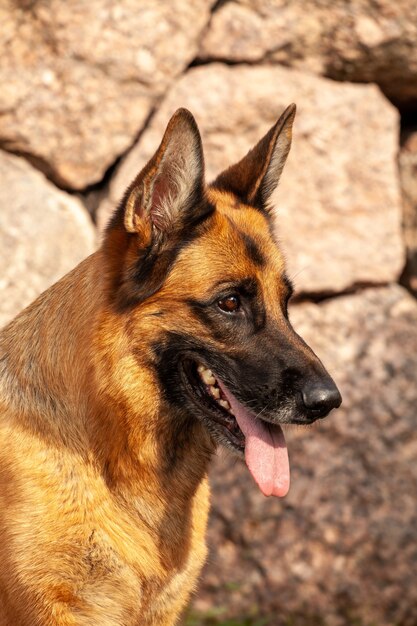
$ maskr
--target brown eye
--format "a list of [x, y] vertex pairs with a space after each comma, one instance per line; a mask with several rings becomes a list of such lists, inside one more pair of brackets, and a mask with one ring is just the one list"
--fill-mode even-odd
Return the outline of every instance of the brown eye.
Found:
[[218, 305], [221, 310], [228, 313], [234, 313], [239, 310], [241, 305], [239, 297], [236, 295], [232, 295], [221, 299], [218, 301]]

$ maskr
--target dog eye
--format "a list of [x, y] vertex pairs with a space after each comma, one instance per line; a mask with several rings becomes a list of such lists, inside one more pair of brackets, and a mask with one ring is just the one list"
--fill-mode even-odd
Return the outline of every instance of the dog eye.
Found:
[[235, 295], [231, 295], [221, 299], [217, 303], [219, 308], [223, 311], [229, 313], [233, 313], [237, 312], [240, 308], [241, 304], [239, 296]]

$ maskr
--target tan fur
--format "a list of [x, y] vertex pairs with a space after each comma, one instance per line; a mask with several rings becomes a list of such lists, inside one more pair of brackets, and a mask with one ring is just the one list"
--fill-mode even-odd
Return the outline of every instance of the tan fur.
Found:
[[[157, 625], [170, 624], [182, 607], [205, 558], [204, 536], [208, 506], [206, 462], [194, 473], [174, 477], [177, 483], [173, 490], [166, 475], [161, 489], [159, 472], [161, 452], [155, 435], [164, 409], [152, 390], [156, 383], [131, 357], [127, 349], [128, 330], [120, 327], [95, 295], [100, 291], [100, 250], [48, 291], [2, 332], [0, 357], [1, 366], [0, 477], [0, 589], [0, 626], [48, 624]], [[171, 493], [177, 494], [177, 502], [172, 501]], [[135, 422], [146, 418], [146, 424]]]
[[[162, 147], [128, 196], [123, 221], [108, 232], [101, 248], [36, 300], [0, 333], [0, 626], [173, 626], [191, 593], [206, 556], [205, 536], [209, 496], [207, 469], [215, 444], [200, 421], [190, 419], [186, 435], [176, 425], [176, 411], [165, 398], [157, 374], [152, 346], [171, 331], [191, 333], [213, 346], [215, 342], [208, 329], [185, 304], [187, 299], [211, 297], [219, 278], [258, 277], [270, 317], [285, 328], [280, 307], [283, 261], [271, 234], [266, 214], [239, 201], [232, 192], [206, 188], [204, 197], [217, 209], [210, 219], [210, 227], [179, 251], [159, 286], [134, 305], [125, 296], [136, 294], [131, 271], [140, 247], [150, 243], [155, 226], [174, 223], [177, 209], [164, 208], [163, 203], [154, 209], [154, 227], [143, 212], [151, 202], [159, 164], [176, 158], [173, 187], [163, 202], [183, 204], [187, 182], [182, 151], [188, 148], [170, 140], [170, 133], [196, 133], [188, 115], [180, 113], [169, 128]], [[256, 267], [247, 254], [240, 235], [243, 231], [256, 241], [267, 262], [265, 268]], [[282, 162], [268, 143], [262, 177], [268, 176], [268, 163], [275, 158], [279, 174]], [[196, 177], [197, 138], [192, 146], [189, 178]], [[118, 289], [128, 304], [121, 306], [113, 297]], [[270, 141], [278, 141], [275, 130]], [[123, 272], [128, 277], [122, 285]]]
[[[206, 468], [209, 454], [190, 450], [190, 461], [199, 467], [176, 478], [176, 487], [161, 489], [159, 471], [161, 450], [157, 439], [164, 412], [156, 384], [146, 367], [141, 367], [129, 351], [129, 334], [154, 337], [175, 319], [178, 330], [197, 323], [183, 312], [183, 296], [206, 296], [220, 272], [243, 273], [254, 271], [248, 259], [246, 268], [236, 261], [244, 257], [224, 215], [237, 215], [226, 193], [211, 192], [219, 211], [214, 228], [197, 244], [184, 250], [161, 291], [125, 320], [107, 310], [100, 297], [106, 278], [100, 275], [102, 250], [97, 252], [43, 295], [3, 331], [1, 345], [1, 377], [2, 419], [0, 423], [1, 536], [0, 585], [8, 591], [1, 604], [9, 608], [0, 619], [1, 626], [53, 624], [42, 620], [53, 604], [56, 624], [149, 625], [171, 624], [187, 597], [206, 555], [204, 537], [208, 506]], [[252, 220], [240, 220], [242, 228], [252, 227], [257, 237], [266, 220], [256, 210], [246, 209]], [[149, 313], [169, 300], [170, 320], [151, 318]], [[271, 242], [271, 282], [283, 263]], [[208, 451], [212, 445], [198, 423], [196, 431]], [[40, 606], [32, 603], [41, 590], [44, 594]], [[208, 267], [202, 289], [200, 266]], [[179, 502], [173, 502], [169, 494], [176, 493]], [[183, 278], [186, 270], [188, 278], [186, 287]], [[11, 571], [15, 582], [9, 585]]]

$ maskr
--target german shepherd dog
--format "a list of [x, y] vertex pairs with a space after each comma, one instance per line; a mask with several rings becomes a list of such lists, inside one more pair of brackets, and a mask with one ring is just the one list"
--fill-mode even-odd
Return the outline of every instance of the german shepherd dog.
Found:
[[0, 626], [170, 626], [177, 622], [206, 557], [205, 536], [209, 496], [206, 469], [219, 443], [246, 460], [249, 470], [264, 495], [285, 496], [289, 487], [289, 463], [281, 424], [309, 424], [341, 404], [340, 394], [318, 358], [290, 326], [286, 308], [292, 290], [274, 234], [274, 212], [269, 202], [288, 155], [295, 109], [293, 104], [246, 157], [220, 175], [211, 186], [205, 186], [202, 143], [195, 119], [182, 108], [171, 119], [158, 150], [130, 186], [108, 226], [101, 247], [15, 318], [0, 335]]

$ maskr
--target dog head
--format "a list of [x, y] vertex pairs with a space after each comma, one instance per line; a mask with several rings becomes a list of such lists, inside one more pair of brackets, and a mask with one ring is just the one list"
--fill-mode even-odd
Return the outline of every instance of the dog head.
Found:
[[291, 130], [296, 108], [292, 104], [246, 157], [223, 173], [209, 187], [205, 185], [202, 143], [195, 120], [188, 111], [181, 109], [171, 118], [158, 150], [131, 185], [108, 227], [103, 247], [108, 263], [111, 305], [128, 321], [130, 330], [129, 346], [153, 371], [162, 397], [186, 420], [200, 420], [213, 439], [245, 457], [250, 470], [264, 494], [286, 495], [289, 484], [288, 459], [281, 424], [307, 424], [324, 417], [341, 403], [339, 391], [318, 358], [293, 329], [289, 321], [287, 307], [292, 289], [274, 233], [274, 209], [270, 205], [270, 197], [278, 182], [291, 146]]

